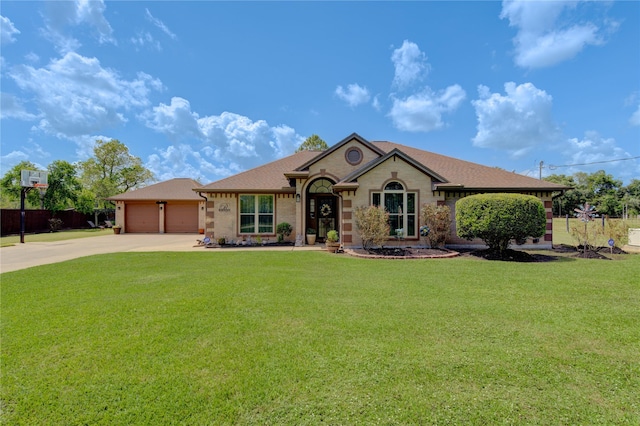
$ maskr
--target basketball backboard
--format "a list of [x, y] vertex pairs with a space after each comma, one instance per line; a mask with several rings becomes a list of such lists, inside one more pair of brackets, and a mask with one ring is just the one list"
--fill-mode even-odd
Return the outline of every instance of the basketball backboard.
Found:
[[21, 170], [21, 186], [25, 188], [31, 188], [48, 184], [48, 172], [44, 171]]

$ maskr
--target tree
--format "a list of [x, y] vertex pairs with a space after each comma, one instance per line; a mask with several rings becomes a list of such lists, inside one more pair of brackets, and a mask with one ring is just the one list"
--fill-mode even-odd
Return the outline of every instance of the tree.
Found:
[[556, 183], [574, 188], [566, 191], [561, 196], [553, 198], [553, 204], [552, 211], [555, 216], [569, 215], [573, 214], [575, 208], [577, 208], [587, 202], [584, 186], [579, 187], [573, 176], [559, 175], [554, 174], [543, 179], [546, 181]]
[[622, 197], [622, 181], [614, 179], [612, 175], [608, 174], [603, 170], [599, 171], [586, 176], [587, 194], [592, 195], [590, 202], [597, 207], [600, 214], [611, 216], [619, 216], [622, 212], [622, 207], [620, 201]]
[[623, 198], [624, 208], [628, 214], [640, 214], [640, 179], [633, 179], [627, 186], [623, 188], [624, 194]]
[[152, 173], [142, 165], [140, 158], [130, 154], [127, 146], [117, 140], [113, 139], [109, 141], [97, 140], [94, 149], [94, 157], [80, 163], [82, 171], [82, 180], [86, 188], [92, 191], [95, 195], [96, 200], [100, 203], [103, 208], [107, 205], [106, 198], [119, 194], [140, 186], [153, 179]]
[[467, 239], [480, 238], [488, 245], [490, 250], [498, 251], [502, 254], [508, 247], [512, 239], [521, 244], [528, 237], [540, 237], [544, 235], [546, 227], [546, 217], [544, 205], [537, 197], [523, 194], [479, 194], [460, 199], [456, 204], [456, 217], [457, 233], [459, 237]]
[[[21, 183], [21, 170], [31, 170], [36, 171], [39, 167], [28, 161], [22, 161], [6, 172], [0, 181], [0, 187], [2, 195], [2, 206], [10, 208], [19, 208], [22, 188]], [[35, 190], [30, 190], [27, 194], [25, 201], [26, 207], [36, 208], [40, 207], [39, 191]]]
[[64, 160], [56, 160], [48, 166], [48, 182], [49, 186], [44, 196], [44, 207], [53, 212], [60, 211], [71, 207], [75, 207], [83, 187], [78, 179], [76, 166]]
[[328, 149], [329, 147], [325, 141], [321, 139], [318, 135], [312, 134], [300, 145], [296, 151], [297, 152], [308, 150], [312, 151], [313, 150], [318, 150], [323, 151]]

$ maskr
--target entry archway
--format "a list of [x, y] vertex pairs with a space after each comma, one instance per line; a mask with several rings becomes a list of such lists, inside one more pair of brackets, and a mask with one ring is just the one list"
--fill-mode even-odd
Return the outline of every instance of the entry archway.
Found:
[[340, 232], [339, 227], [339, 208], [338, 197], [333, 194], [333, 183], [330, 179], [324, 178], [315, 179], [307, 188], [306, 195], [306, 229], [312, 228], [316, 230], [317, 237], [317, 241], [322, 242], [326, 241], [327, 231], [334, 230]]

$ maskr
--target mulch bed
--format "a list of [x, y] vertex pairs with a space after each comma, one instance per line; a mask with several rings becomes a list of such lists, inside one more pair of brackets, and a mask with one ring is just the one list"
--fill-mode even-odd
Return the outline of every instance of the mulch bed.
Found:
[[445, 258], [459, 256], [458, 252], [446, 249], [430, 248], [385, 247], [384, 247], [366, 250], [362, 249], [344, 249], [348, 254], [359, 257], [371, 258], [394, 259], [414, 259], [437, 258]]
[[[517, 250], [509, 249], [501, 253], [487, 249], [473, 250], [464, 250], [457, 252], [445, 249], [421, 248], [386, 247], [366, 250], [362, 249], [352, 249], [344, 250], [349, 254], [360, 257], [390, 259], [408, 259], [441, 258], [454, 257], [459, 255], [470, 256], [487, 260], [517, 262], [545, 262], [556, 261], [563, 257], [573, 257], [578, 258], [612, 260], [604, 254], [610, 254], [611, 252], [610, 247], [599, 247], [593, 250], [587, 250], [585, 253], [581, 246], [577, 247], [565, 245], [554, 246], [553, 251], [549, 251], [550, 254], [532, 253]], [[616, 247], [612, 249], [612, 254], [627, 254], [624, 251]]]

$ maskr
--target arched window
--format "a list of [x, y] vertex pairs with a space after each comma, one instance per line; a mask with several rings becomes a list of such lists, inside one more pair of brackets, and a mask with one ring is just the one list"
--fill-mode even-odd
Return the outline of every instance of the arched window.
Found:
[[319, 179], [315, 181], [309, 186], [308, 192], [311, 193], [332, 193], [332, 182], [327, 179]]
[[417, 237], [417, 217], [416, 206], [417, 194], [414, 192], [407, 192], [402, 184], [396, 181], [392, 181], [386, 184], [382, 192], [373, 192], [371, 201], [373, 205], [383, 205], [389, 214], [390, 235], [394, 236], [401, 232], [404, 237]]

